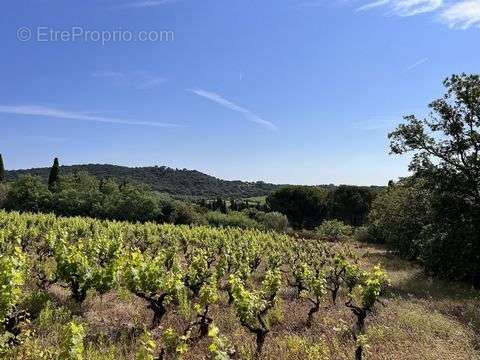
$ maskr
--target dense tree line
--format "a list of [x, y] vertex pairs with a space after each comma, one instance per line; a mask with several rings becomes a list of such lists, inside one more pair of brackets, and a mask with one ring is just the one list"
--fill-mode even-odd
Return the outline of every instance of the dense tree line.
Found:
[[201, 208], [194, 204], [177, 200], [167, 195], [152, 191], [149, 186], [126, 181], [119, 183], [111, 178], [99, 179], [83, 171], [63, 175], [57, 158], [55, 158], [47, 178], [47, 183], [41, 176], [24, 175], [20, 176], [13, 182], [0, 182], [0, 208], [26, 212], [51, 212], [66, 216], [86, 216], [103, 219], [137, 221], [144, 222], [148, 221], [165, 222], [177, 224], [191, 224], [202, 223]]
[[392, 185], [374, 201], [371, 216], [371, 232], [377, 240], [386, 242], [392, 250], [407, 258], [419, 260], [431, 274], [452, 278], [472, 281], [475, 285], [480, 286], [480, 76], [463, 74], [453, 76], [443, 81], [447, 90], [444, 96], [430, 104], [431, 114], [428, 119], [419, 119], [413, 115], [405, 117], [405, 122], [389, 135], [391, 142], [391, 149], [394, 154], [413, 153], [410, 169], [415, 175]]
[[153, 221], [179, 223], [195, 223], [195, 214], [194, 204], [188, 206], [181, 202], [154, 192], [144, 185], [129, 183], [118, 184], [114, 179], [99, 180], [83, 172], [69, 175], [59, 176], [57, 181], [47, 184], [39, 177], [26, 175], [21, 177], [14, 182], [4, 187], [4, 195], [0, 196], [3, 200], [2, 206], [8, 210], [13, 210], [35, 212], [52, 212], [66, 216], [86, 216], [104, 219], [139, 221]]
[[266, 212], [257, 210], [252, 208], [244, 211], [229, 211], [226, 213], [215, 211], [209, 211], [207, 214], [207, 221], [209, 225], [219, 227], [237, 227], [246, 229], [249, 228], [255, 228], [265, 230], [273, 230], [279, 232], [286, 232], [289, 228], [289, 223], [286, 216], [277, 212]]
[[285, 214], [288, 218], [291, 225], [297, 229], [312, 229], [320, 225], [324, 220], [335, 219], [342, 221], [353, 226], [358, 226], [362, 225], [367, 221], [372, 201], [378, 190], [364, 187], [342, 185], [334, 188], [303, 186], [288, 186], [283, 188], [269, 196], [266, 201], [271, 210]]
[[229, 227], [252, 228], [285, 232], [288, 228], [288, 221], [284, 215], [257, 210], [256, 208], [248, 207], [241, 211], [239, 206], [234, 209], [229, 208], [226, 201], [219, 198], [205, 206], [189, 201], [176, 199], [166, 194], [162, 194], [151, 190], [149, 186], [126, 181], [119, 183], [112, 178], [99, 179], [84, 172], [62, 175], [57, 157], [50, 171], [47, 183], [39, 176], [25, 175], [10, 183], [0, 183], [0, 208], [25, 212], [52, 212], [59, 215], [68, 216], [85, 216], [102, 219], [145, 222], [149, 221], [163, 223], [198, 225], [210, 225], [220, 227]]
[[[279, 185], [270, 184], [262, 182], [253, 182], [231, 181], [222, 180], [202, 173], [194, 170], [180, 169], [173, 169], [165, 166], [157, 167], [140, 167], [134, 168], [110, 165], [91, 164], [83, 165], [61, 166], [59, 169], [63, 175], [72, 174], [83, 171], [99, 179], [106, 178], [111, 178], [120, 184], [125, 181], [146, 184], [156, 191], [176, 195], [215, 198], [215, 197], [228, 198], [232, 197], [237, 199], [269, 195], [280, 187]], [[8, 181], [13, 181], [22, 175], [36, 175], [47, 181], [49, 176], [50, 168], [37, 168], [35, 169], [7, 171], [5, 175]]]
[[270, 209], [267, 204], [262, 204], [258, 201], [252, 201], [248, 199], [244, 199], [238, 200], [232, 198], [228, 201], [221, 198], [222, 197], [218, 197], [214, 200], [210, 200], [202, 198], [196, 202], [203, 207], [213, 211], [219, 211], [225, 214], [231, 211], [243, 211], [251, 209], [255, 209], [261, 211], [268, 212]]

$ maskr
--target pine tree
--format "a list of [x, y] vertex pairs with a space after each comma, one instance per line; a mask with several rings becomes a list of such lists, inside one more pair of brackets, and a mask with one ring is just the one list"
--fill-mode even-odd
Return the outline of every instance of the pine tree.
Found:
[[53, 191], [54, 188], [57, 183], [59, 174], [59, 163], [58, 158], [55, 158], [49, 174], [48, 184], [50, 191]]
[[6, 181], [5, 180], [5, 172], [4, 165], [3, 161], [2, 154], [0, 154], [0, 182]]

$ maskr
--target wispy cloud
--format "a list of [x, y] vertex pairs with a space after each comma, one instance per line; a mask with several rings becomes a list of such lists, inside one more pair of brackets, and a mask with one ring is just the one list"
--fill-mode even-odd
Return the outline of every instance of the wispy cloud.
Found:
[[115, 8], [119, 9], [146, 8], [150, 7], [154, 7], [171, 4], [171, 3], [175, 3], [180, 1], [182, 0], [144, 0], [142, 1], [133, 1], [116, 6]]
[[395, 0], [393, 6], [393, 12], [401, 16], [412, 16], [416, 15], [423, 14], [435, 11], [439, 9], [443, 6], [443, 0]]
[[404, 72], [408, 72], [427, 62], [429, 61], [429, 58], [423, 58], [408, 66], [404, 69]]
[[480, 0], [354, 0], [340, 0], [328, 2], [324, 0], [307, 0], [297, 3], [296, 9], [318, 7], [333, 3], [343, 5], [350, 5], [357, 4], [355, 10], [357, 13], [382, 9], [384, 10], [384, 15], [391, 16], [410, 17], [420, 15], [431, 14], [437, 20], [453, 29], [467, 29], [473, 27], [480, 27]]
[[403, 17], [411, 16], [428, 13], [435, 11], [439, 9], [443, 6], [443, 0], [375, 0], [377, 1], [370, 2], [364, 5], [357, 8], [357, 11], [364, 11], [384, 6], [390, 6], [390, 13], [400, 16], [405, 16]]
[[241, 114], [248, 120], [264, 127], [270, 130], [275, 131], [279, 129], [271, 122], [263, 119], [261, 117], [247, 109], [240, 106], [226, 99], [222, 96], [216, 93], [200, 89], [186, 89], [190, 92], [199, 96], [207, 99], [223, 107], [239, 113]]
[[387, 4], [391, 1], [389, 0], [376, 0], [378, 1], [371, 2], [357, 8], [357, 11], [364, 11], [379, 7]]
[[451, 28], [467, 29], [473, 26], [480, 26], [480, 0], [468, 0], [462, 1], [456, 3], [444, 10], [440, 16], [442, 22], [446, 24]]
[[123, 119], [93, 115], [83, 112], [75, 112], [41, 106], [31, 105], [11, 106], [13, 105], [0, 105], [0, 113], [15, 115], [32, 116], [63, 119], [92, 122], [116, 124], [126, 125], [143, 126], [163, 128], [183, 127], [180, 125], [169, 123], [163, 123], [140, 121], [134, 121]]
[[158, 76], [153, 75], [146, 71], [122, 72], [107, 70], [109, 71], [99, 71], [92, 74], [93, 77], [105, 79], [110, 81], [114, 84], [118, 86], [130, 86], [136, 88], [140, 90], [145, 90], [153, 88], [158, 86], [167, 81], [165, 78]]

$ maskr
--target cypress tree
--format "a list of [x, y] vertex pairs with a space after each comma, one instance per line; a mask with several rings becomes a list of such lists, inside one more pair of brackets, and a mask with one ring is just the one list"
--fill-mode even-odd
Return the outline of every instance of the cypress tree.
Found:
[[5, 180], [5, 172], [4, 165], [3, 161], [2, 154], [0, 154], [0, 182], [6, 181]]
[[54, 162], [51, 168], [48, 180], [48, 184], [50, 191], [53, 191], [58, 180], [59, 172], [59, 162], [57, 157], [56, 159], [55, 157]]

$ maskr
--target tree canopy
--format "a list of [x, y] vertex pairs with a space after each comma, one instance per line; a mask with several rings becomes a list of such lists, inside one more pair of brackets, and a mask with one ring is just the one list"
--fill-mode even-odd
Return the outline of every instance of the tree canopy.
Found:
[[413, 151], [413, 159], [410, 165], [410, 170], [425, 178], [430, 179], [433, 183], [438, 182], [438, 186], [446, 186], [448, 190], [460, 196], [465, 200], [480, 207], [480, 75], [461, 75], [454, 75], [443, 82], [447, 90], [444, 96], [432, 102], [429, 106], [432, 111], [429, 117], [424, 119], [418, 119], [415, 115], [405, 116], [405, 122], [389, 135], [392, 153], [401, 154]]
[[[446, 89], [445, 95], [430, 104], [431, 113], [426, 119], [420, 119], [413, 115], [404, 117], [405, 122], [389, 135], [392, 153], [396, 154], [413, 153], [413, 158], [410, 164], [410, 169], [414, 174], [414, 178], [421, 180], [421, 189], [416, 189], [426, 192], [422, 197], [427, 200], [429, 218], [426, 224], [421, 225], [416, 240], [419, 251], [419, 256], [429, 272], [444, 276], [471, 280], [480, 286], [480, 75], [461, 74], [452, 76], [444, 81]], [[394, 213], [405, 213], [412, 205], [404, 202], [403, 206], [397, 206]], [[403, 248], [405, 244], [399, 245], [396, 239], [397, 247]]]
[[[117, 183], [121, 183], [125, 181], [146, 184], [156, 191], [174, 195], [215, 198], [219, 196], [226, 199], [232, 197], [237, 199], [261, 196], [267, 196], [281, 187], [278, 185], [261, 182], [228, 181], [213, 177], [195, 170], [179, 169], [175, 169], [163, 166], [141, 167], [132, 168], [128, 167], [105, 164], [90, 164], [82, 165], [60, 166], [61, 174], [66, 175], [84, 171], [99, 179], [110, 178], [114, 179]], [[50, 168], [35, 168], [33, 169], [6, 171], [6, 180], [12, 181], [22, 175], [37, 175], [47, 180], [49, 176]]]

